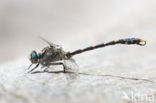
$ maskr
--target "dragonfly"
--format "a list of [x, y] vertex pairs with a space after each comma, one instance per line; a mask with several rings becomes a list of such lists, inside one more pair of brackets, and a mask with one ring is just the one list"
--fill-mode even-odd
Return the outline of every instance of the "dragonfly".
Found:
[[64, 73], [71, 67], [67, 66], [67, 61], [69, 61], [74, 62], [75, 64], [75, 60], [72, 57], [78, 54], [84, 53], [84, 52], [100, 48], [117, 44], [125, 44], [129, 45], [134, 44], [142, 46], [145, 46], [146, 44], [146, 40], [137, 38], [130, 38], [115, 40], [109, 42], [103, 43], [96, 45], [91, 46], [81, 49], [80, 49], [73, 51], [69, 51], [67, 52], [62, 49], [62, 47], [47, 40], [41, 37], [40, 37], [42, 40], [48, 44], [48, 46], [47, 46], [41, 50], [42, 51], [38, 53], [34, 50], [30, 53], [29, 58], [29, 59], [31, 63], [29, 67], [28, 66], [28, 71], [32, 65], [35, 64], [37, 65], [28, 72], [31, 72], [35, 70], [35, 69], [39, 67], [40, 64], [43, 67], [40, 67], [45, 69], [42, 71], [47, 71], [50, 66], [57, 65], [62, 65], [63, 67], [63, 71]]

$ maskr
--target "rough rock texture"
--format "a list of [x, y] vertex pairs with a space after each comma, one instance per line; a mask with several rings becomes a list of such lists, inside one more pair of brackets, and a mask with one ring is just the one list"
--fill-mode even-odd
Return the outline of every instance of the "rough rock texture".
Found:
[[[0, 75], [1, 73], [0, 82], [0, 103], [45, 103], [80, 103], [84, 102], [93, 103], [97, 102], [100, 103], [155, 103], [153, 99], [153, 95], [156, 100], [156, 71], [155, 69], [156, 65], [154, 62], [156, 59], [151, 52], [150, 54], [147, 54], [148, 50], [147, 47], [129, 46], [120, 46], [114, 47], [110, 47], [75, 56], [75, 60], [76, 59], [79, 66], [79, 69], [78, 73], [62, 73], [61, 70], [62, 66], [53, 67], [48, 70], [52, 72], [42, 73], [38, 72], [43, 70], [39, 68], [31, 74], [27, 72], [27, 68], [30, 62], [26, 58], [22, 58], [13, 62], [4, 64], [0, 66]], [[55, 72], [59, 70], [60, 72]]]

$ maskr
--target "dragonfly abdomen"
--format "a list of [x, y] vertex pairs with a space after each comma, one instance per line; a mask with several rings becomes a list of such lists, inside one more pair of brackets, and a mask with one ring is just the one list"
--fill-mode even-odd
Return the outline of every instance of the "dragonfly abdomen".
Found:
[[68, 52], [66, 55], [69, 57], [70, 57], [74, 55], [82, 53], [87, 51], [94, 50], [94, 49], [101, 48], [107, 46], [118, 44], [125, 44], [130, 45], [131, 44], [135, 44], [143, 46], [146, 44], [146, 41], [142, 39], [134, 38], [129, 38], [125, 39], [116, 40], [106, 43], [102, 43], [94, 46], [90, 46], [86, 48], [82, 49], [78, 49], [78, 50], [72, 52]]

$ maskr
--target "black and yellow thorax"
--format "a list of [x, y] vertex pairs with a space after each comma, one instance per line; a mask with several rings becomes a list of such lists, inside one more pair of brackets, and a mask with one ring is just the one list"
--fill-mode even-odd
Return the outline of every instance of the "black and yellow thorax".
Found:
[[56, 47], [48, 46], [44, 48], [43, 48], [39, 54], [38, 53], [39, 57], [39, 61], [42, 63], [43, 62], [53, 62], [61, 60], [65, 59], [64, 58], [64, 56], [65, 52], [61, 49], [63, 48]]

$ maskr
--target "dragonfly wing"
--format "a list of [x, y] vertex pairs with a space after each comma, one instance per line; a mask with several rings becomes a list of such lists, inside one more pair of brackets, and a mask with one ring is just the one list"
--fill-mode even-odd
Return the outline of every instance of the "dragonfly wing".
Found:
[[51, 46], [51, 47], [62, 48], [61, 46], [53, 43], [40, 36], [39, 38]]
[[64, 60], [64, 63], [66, 67], [66, 71], [73, 72], [78, 72], [78, 66], [74, 59], [72, 58]]

